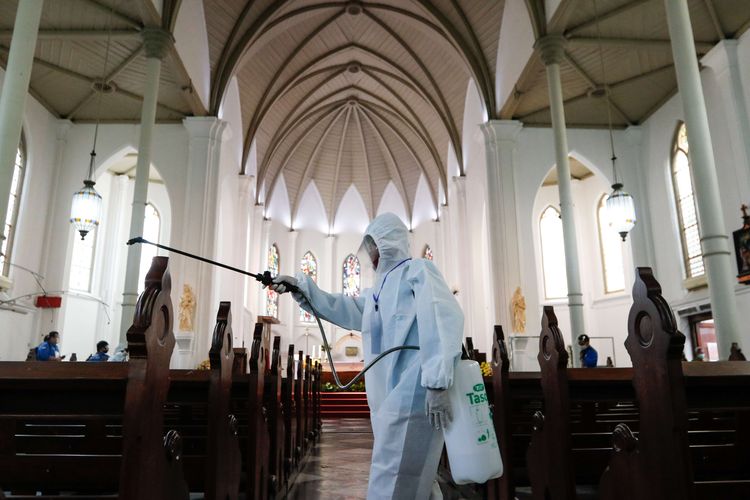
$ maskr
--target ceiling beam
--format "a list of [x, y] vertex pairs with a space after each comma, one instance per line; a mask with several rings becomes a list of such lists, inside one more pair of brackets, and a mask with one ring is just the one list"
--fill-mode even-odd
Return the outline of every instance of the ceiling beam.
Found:
[[[661, 73], [665, 71], [671, 71], [675, 68], [673, 64], [669, 64], [652, 70], [647, 72], [623, 79], [608, 85], [610, 92], [618, 89], [628, 84], [634, 83]], [[566, 105], [577, 102], [583, 99], [589, 98], [588, 90], [587, 92], [570, 98], [565, 100], [564, 103]], [[550, 108], [548, 104], [544, 106], [528, 112], [517, 119], [522, 121], [530, 116]]]
[[[303, 143], [316, 127], [329, 117], [335, 114], [331, 121], [335, 121], [343, 110], [338, 105], [326, 112], [324, 116], [317, 121], [309, 125], [301, 137], [294, 141], [291, 148], [287, 151], [278, 168], [274, 173], [272, 178], [265, 193], [264, 203], [268, 205], [269, 201], [273, 194], [278, 178], [281, 174], [283, 169], [299, 147]], [[264, 173], [262, 177], [259, 174], [258, 181], [259, 187], [267, 175]], [[260, 197], [260, 189], [255, 196], [259, 201]]]
[[[395, 157], [386, 140], [381, 130], [375, 124], [371, 117], [363, 109], [361, 114], [373, 129], [378, 140], [381, 146], [381, 152], [388, 153], [383, 155], [390, 163], [393, 171], [390, 176], [403, 200], [409, 221], [411, 226], [412, 220], [412, 202], [409, 198], [400, 171], [396, 162]], [[382, 201], [382, 193], [380, 201]]]
[[[600, 38], [594, 37], [571, 37], [567, 39], [568, 41], [568, 46], [572, 48], [579, 47], [604, 46], [640, 49], [671, 50], [671, 41], [668, 39], [664, 40], [658, 39], [646, 39], [611, 37], [604, 37]], [[697, 53], [706, 53], [714, 46], [714, 42], [702, 42], [696, 41], [695, 45]]]
[[597, 17], [590, 19], [570, 28], [565, 31], [566, 36], [574, 35], [588, 28], [595, 26], [598, 22], [600, 23], [612, 18], [616, 17], [652, 0], [633, 0], [629, 2], [603, 13]]
[[[436, 212], [438, 209], [438, 203], [437, 190], [425, 168], [424, 164], [412, 145], [406, 139], [402, 133], [397, 129], [395, 125], [377, 111], [369, 106], [364, 101], [360, 104], [365, 110], [374, 115], [390, 129], [391, 133], [395, 134], [409, 153], [419, 169], [424, 175], [430, 190], [430, 196], [432, 199], [432, 205]], [[439, 165], [435, 165], [438, 167], [438, 176], [440, 172]], [[415, 194], [415, 200], [412, 200], [412, 203], [417, 199]], [[368, 115], [368, 120], [372, 120]], [[399, 170], [399, 178], [401, 173]]]
[[141, 29], [142, 27], [140, 20], [133, 18], [126, 14], [121, 12], [110, 5], [106, 4], [100, 0], [84, 0], [87, 4], [111, 15], [120, 22], [127, 24], [136, 29]]
[[367, 185], [369, 197], [369, 205], [368, 210], [370, 219], [375, 217], [375, 211], [372, 186], [373, 182], [371, 174], [371, 168], [369, 162], [369, 156], [367, 152], [366, 143], [358, 108], [355, 108], [355, 116], [359, 132], [359, 136], [363, 155], [367, 178]]
[[705, 5], [707, 9], [717, 35], [720, 40], [724, 40], [726, 37], [715, 7], [713, 0], [704, 0]]
[[[294, 229], [294, 223], [298, 213], [299, 207], [299, 203], [305, 189], [314, 176], [314, 169], [313, 165], [323, 144], [326, 140], [331, 130], [339, 121], [343, 113], [346, 112], [347, 116], [350, 111], [346, 105], [339, 112], [336, 116], [327, 126], [324, 130], [323, 134], [319, 137], [311, 154], [308, 158], [299, 183], [292, 203], [291, 217], [292, 223], [291, 225]], [[287, 164], [281, 166], [280, 171], [283, 171]]]
[[[115, 78], [123, 71], [139, 56], [143, 49], [143, 44], [134, 51], [121, 63], [108, 74], [104, 77], [104, 82], [110, 82]], [[97, 95], [97, 91], [92, 91], [87, 96], [74, 106], [72, 110], [66, 114], [66, 118], [72, 120], [77, 113], [85, 106]]]
[[[48, 41], [49, 40], [75, 40], [86, 41], [99, 40], [106, 41], [109, 37], [114, 41], [141, 40], [141, 32], [138, 30], [113, 30], [110, 32], [103, 30], [73, 29], [65, 30], [41, 29], [38, 33], [38, 40]], [[8, 40], [12, 38], [13, 30], [0, 30], [0, 39], [4, 40]]]
[[336, 159], [336, 164], [334, 174], [334, 180], [332, 186], [329, 207], [329, 233], [332, 233], [335, 216], [334, 205], [336, 204], [337, 192], [341, 163], [341, 159], [346, 136], [348, 131], [349, 122], [352, 114], [352, 106], [347, 111], [341, 136], [338, 147]]
[[[593, 79], [580, 65], [569, 52], [565, 51], [564, 54], [564, 58], [567, 64], [573, 68], [587, 83], [593, 90], [603, 86], [596, 83]], [[615, 103], [609, 90], [610, 85], [604, 85], [608, 88], [606, 90], [609, 95], [608, 103], [628, 124], [632, 124], [633, 122], [627, 115], [623, 109]]]

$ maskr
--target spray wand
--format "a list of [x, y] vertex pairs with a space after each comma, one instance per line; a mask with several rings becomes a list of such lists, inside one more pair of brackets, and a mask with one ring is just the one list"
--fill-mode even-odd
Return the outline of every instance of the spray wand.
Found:
[[[298, 294], [304, 298], [315, 318], [321, 334], [329, 363], [337, 386], [342, 390], [346, 390], [363, 377], [368, 370], [388, 354], [401, 350], [419, 350], [418, 346], [409, 345], [393, 347], [382, 352], [368, 364], [346, 384], [341, 383], [331, 356], [331, 350], [323, 326], [316, 309], [305, 292], [295, 285], [285, 282], [285, 286], [290, 292]], [[261, 273], [254, 273], [203, 257], [164, 245], [152, 242], [140, 237], [136, 237], [127, 241], [127, 245], [140, 244], [152, 245], [158, 248], [219, 267], [241, 274], [252, 277], [267, 287], [273, 284], [273, 276], [268, 270]]]

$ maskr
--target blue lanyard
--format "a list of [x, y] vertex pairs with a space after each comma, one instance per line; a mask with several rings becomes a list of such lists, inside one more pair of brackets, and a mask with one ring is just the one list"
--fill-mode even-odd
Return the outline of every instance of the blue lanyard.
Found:
[[390, 273], [411, 259], [412, 258], [408, 258], [403, 260], [396, 265], [387, 272], [382, 282], [379, 290], [377, 294], [373, 294], [373, 298], [375, 302], [375, 307], [377, 311], [378, 307], [378, 303], [380, 295], [387, 279]]

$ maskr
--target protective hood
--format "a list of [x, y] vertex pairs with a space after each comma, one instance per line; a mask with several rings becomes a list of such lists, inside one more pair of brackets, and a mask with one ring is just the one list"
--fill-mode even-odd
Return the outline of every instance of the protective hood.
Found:
[[402, 261], [410, 257], [408, 229], [398, 216], [392, 213], [384, 213], [372, 219], [365, 232], [365, 236], [370, 236], [375, 242], [378, 248], [379, 256], [379, 263], [376, 272], [379, 275], [387, 272]]

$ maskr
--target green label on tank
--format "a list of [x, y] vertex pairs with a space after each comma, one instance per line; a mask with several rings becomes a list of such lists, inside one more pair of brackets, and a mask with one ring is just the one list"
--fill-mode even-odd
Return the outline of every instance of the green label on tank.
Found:
[[481, 384], [476, 384], [473, 388], [473, 389], [475, 392], [479, 392], [484, 390], [484, 384], [480, 383]]
[[475, 391], [476, 391], [476, 387], [480, 387], [481, 392], [470, 392], [464, 394], [468, 397], [470, 406], [476, 405], [488, 402], [486, 393], [482, 390], [484, 385], [478, 383], [475, 387]]

